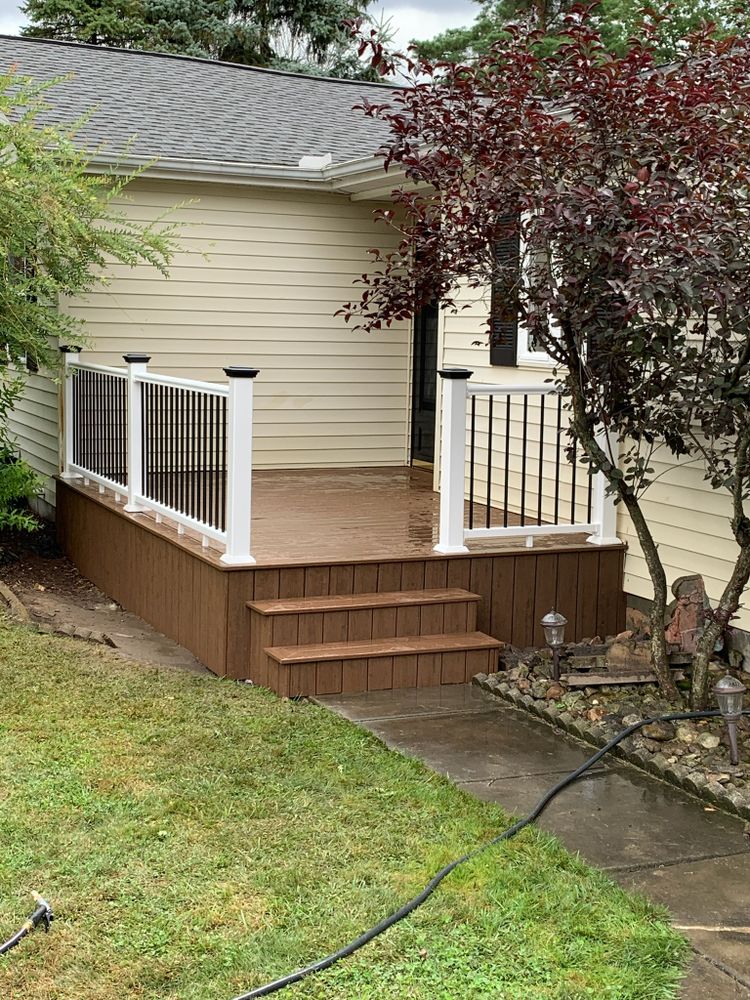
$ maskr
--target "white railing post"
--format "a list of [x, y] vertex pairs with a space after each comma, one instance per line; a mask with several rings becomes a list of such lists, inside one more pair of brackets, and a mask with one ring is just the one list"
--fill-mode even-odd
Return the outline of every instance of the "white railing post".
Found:
[[127, 434], [127, 501], [123, 508], [124, 511], [134, 513], [143, 512], [144, 508], [135, 499], [143, 494], [143, 451], [142, 428], [142, 384], [138, 381], [136, 376], [146, 373], [150, 356], [139, 353], [130, 353], [123, 356], [127, 366], [127, 416], [126, 420]]
[[251, 508], [252, 469], [253, 399], [254, 378], [260, 373], [258, 369], [231, 366], [223, 369], [229, 380], [227, 427], [226, 550], [220, 558], [223, 563], [231, 565], [255, 564], [255, 560], [251, 554]]
[[71, 467], [74, 460], [74, 437], [75, 433], [73, 391], [74, 366], [79, 362], [80, 354], [78, 346], [59, 346], [63, 357], [63, 380], [61, 426], [62, 435], [61, 478], [66, 479], [76, 479], [81, 478], [80, 474], [73, 472]]
[[[593, 519], [598, 526], [598, 530], [586, 539], [590, 544], [603, 545], [615, 544], [621, 542], [616, 533], [617, 519], [617, 512], [614, 495], [606, 495], [607, 482], [603, 474], [600, 472], [595, 475], [593, 501]], [[616, 461], [617, 455], [616, 448], [612, 448], [611, 439], [604, 428], [599, 433], [596, 438], [598, 446], [608, 455], [614, 455]]]
[[466, 369], [439, 369], [439, 375], [443, 378], [440, 466], [440, 515], [439, 540], [433, 550], [442, 553], [455, 553], [468, 552], [464, 536], [466, 441], [466, 419], [467, 383], [473, 372]]

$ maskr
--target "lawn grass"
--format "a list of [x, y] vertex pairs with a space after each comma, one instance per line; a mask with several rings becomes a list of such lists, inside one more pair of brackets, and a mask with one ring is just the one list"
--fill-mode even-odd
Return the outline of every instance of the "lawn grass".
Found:
[[[14, 1000], [223, 1000], [332, 951], [415, 893], [438, 867], [504, 828], [508, 819], [498, 807], [475, 800], [415, 762], [390, 752], [365, 732], [310, 704], [285, 702], [246, 685], [127, 664], [107, 651], [0, 622], [0, 938], [11, 934], [30, 910], [29, 888], [37, 888], [51, 899], [58, 915], [49, 937], [39, 931], [0, 962], [0, 996]], [[452, 874], [429, 902], [411, 918], [332, 970], [278, 994], [291, 1000], [457, 1000], [487, 998], [502, 1000], [656, 1000], [674, 997], [687, 947], [653, 906], [622, 891], [538, 830], [529, 830]]]

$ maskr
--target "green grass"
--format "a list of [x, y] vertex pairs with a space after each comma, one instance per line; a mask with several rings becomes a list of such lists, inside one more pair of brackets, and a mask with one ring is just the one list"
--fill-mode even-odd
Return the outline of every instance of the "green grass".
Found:
[[[107, 652], [0, 622], [0, 938], [12, 933], [30, 910], [29, 888], [47, 894], [58, 914], [50, 936], [38, 932], [0, 962], [0, 996], [21, 1000], [205, 1000], [225, 1000], [337, 948], [416, 892], [439, 866], [498, 832], [509, 820], [499, 808], [475, 800], [415, 762], [388, 751], [369, 735], [310, 704], [284, 702], [248, 686], [126, 664]], [[424, 908], [346, 962], [279, 995], [294, 1000], [302, 998], [374, 1000], [494, 998], [501, 1000], [654, 1000], [673, 997], [687, 948], [652, 905], [626, 894], [534, 829], [453, 873]]]

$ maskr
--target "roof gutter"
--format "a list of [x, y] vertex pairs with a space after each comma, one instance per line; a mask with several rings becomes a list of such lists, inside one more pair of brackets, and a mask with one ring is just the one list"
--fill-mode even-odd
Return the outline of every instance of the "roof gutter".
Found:
[[336, 193], [348, 193], [360, 190], [369, 183], [383, 182], [386, 176], [381, 160], [374, 155], [320, 168], [283, 165], [269, 165], [190, 158], [155, 157], [150, 159], [142, 157], [104, 153], [99, 151], [90, 159], [91, 168], [121, 174], [139, 171], [145, 176], [161, 179], [186, 180], [204, 180], [208, 182], [294, 189], [321, 189]]

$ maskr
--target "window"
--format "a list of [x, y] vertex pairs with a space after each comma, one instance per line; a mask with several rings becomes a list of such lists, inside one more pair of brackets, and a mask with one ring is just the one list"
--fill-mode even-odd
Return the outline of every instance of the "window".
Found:
[[[495, 261], [503, 267], [503, 275], [492, 284], [490, 315], [490, 364], [494, 366], [538, 366], [549, 367], [552, 363], [548, 354], [519, 320], [518, 302], [516, 289], [521, 263], [521, 247], [520, 234], [517, 229], [495, 243]], [[507, 217], [507, 224], [511, 225], [511, 217]]]

